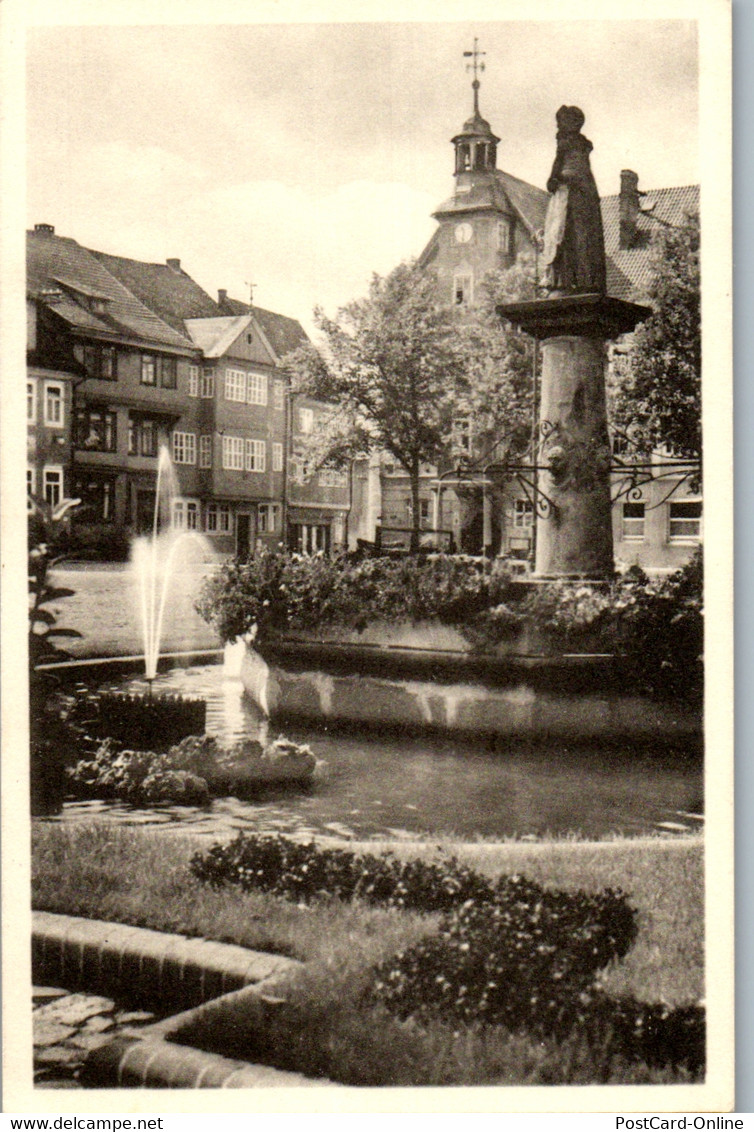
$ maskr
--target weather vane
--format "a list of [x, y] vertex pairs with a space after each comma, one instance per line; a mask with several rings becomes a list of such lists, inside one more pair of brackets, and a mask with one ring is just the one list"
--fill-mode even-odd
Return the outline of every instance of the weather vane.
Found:
[[254, 291], [257, 285], [255, 282], [245, 281], [245, 285], [249, 288], [249, 305], [253, 307], [254, 297]]
[[467, 72], [473, 70], [474, 78], [472, 85], [474, 93], [474, 112], [479, 113], [478, 98], [478, 94], [480, 83], [478, 76], [478, 72], [482, 72], [486, 69], [484, 61], [479, 61], [480, 57], [486, 55], [486, 52], [478, 50], [478, 38], [474, 37], [474, 47], [472, 51], [464, 51], [462, 55], [466, 58], [471, 58], [472, 62], [466, 65]]

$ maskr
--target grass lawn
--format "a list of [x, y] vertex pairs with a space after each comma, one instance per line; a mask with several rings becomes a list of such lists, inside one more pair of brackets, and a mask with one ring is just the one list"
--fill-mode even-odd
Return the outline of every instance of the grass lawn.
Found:
[[[233, 886], [215, 891], [195, 880], [187, 865], [197, 843], [189, 837], [95, 825], [74, 828], [36, 823], [33, 854], [33, 904], [35, 908], [116, 921], [241, 944], [298, 958], [307, 964], [288, 993], [295, 1005], [267, 1035], [238, 1034], [238, 1047], [227, 1053], [353, 1084], [380, 1085], [615, 1083], [686, 1081], [683, 1071], [659, 1070], [600, 1056], [574, 1034], [565, 1043], [542, 1042], [495, 1027], [456, 1027], [440, 1022], [420, 1026], [413, 1021], [399, 1022], [382, 1009], [359, 1001], [370, 984], [372, 967], [436, 929], [440, 918], [327, 899], [303, 906], [264, 894], [243, 893]], [[701, 838], [676, 841], [657, 839], [592, 843], [576, 842], [390, 846], [397, 852], [435, 856], [451, 850], [462, 862], [490, 875], [517, 872], [548, 887], [597, 892], [608, 886], [623, 888], [637, 914], [638, 938], [627, 956], [602, 974], [605, 990], [674, 1006], [697, 1002], [703, 995], [703, 852]], [[379, 853], [380, 846], [370, 842], [364, 849]], [[202, 1044], [212, 1046], [212, 1035], [202, 1035]]]

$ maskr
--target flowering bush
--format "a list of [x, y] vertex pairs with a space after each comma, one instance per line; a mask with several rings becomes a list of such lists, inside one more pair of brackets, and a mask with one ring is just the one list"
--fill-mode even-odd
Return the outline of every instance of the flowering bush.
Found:
[[195, 853], [190, 865], [197, 878], [216, 887], [231, 883], [247, 891], [264, 891], [300, 902], [319, 898], [360, 899], [369, 903], [427, 913], [443, 913], [439, 929], [378, 967], [365, 997], [404, 1019], [427, 1020], [433, 1015], [472, 1027], [499, 1025], [536, 1036], [563, 1039], [576, 1029], [601, 1057], [616, 1054], [657, 1065], [684, 1064], [695, 1074], [704, 1063], [704, 1014], [700, 1006], [673, 1010], [666, 1006], [640, 1003], [628, 996], [614, 999], [594, 986], [598, 970], [626, 954], [636, 935], [635, 915], [621, 892], [608, 889], [598, 894], [550, 891], [515, 874], [494, 880], [460, 864], [454, 857], [440, 863], [364, 854], [293, 842], [282, 837], [241, 834], [232, 842]]
[[205, 582], [196, 608], [226, 642], [256, 629], [262, 640], [270, 632], [331, 627], [362, 628], [370, 621], [405, 622], [431, 619], [457, 627], [476, 650], [485, 651], [531, 627], [569, 650], [617, 652], [635, 689], [694, 699], [701, 697], [703, 672], [702, 559], [699, 551], [685, 567], [665, 579], [652, 581], [635, 569], [607, 586], [557, 581], [527, 589], [512, 585], [506, 566], [463, 556], [432, 555], [397, 559], [383, 558], [359, 560], [264, 553], [245, 564], [230, 563]]
[[262, 638], [271, 631], [290, 629], [315, 629], [326, 625], [361, 629], [371, 620], [414, 621], [431, 618], [450, 624], [462, 624], [502, 598], [510, 579], [504, 568], [490, 566], [465, 556], [430, 555], [403, 559], [380, 558], [358, 560], [263, 552], [247, 563], [229, 563], [204, 583], [197, 605], [198, 612], [216, 628], [223, 641], [234, 640], [250, 632], [254, 625]]

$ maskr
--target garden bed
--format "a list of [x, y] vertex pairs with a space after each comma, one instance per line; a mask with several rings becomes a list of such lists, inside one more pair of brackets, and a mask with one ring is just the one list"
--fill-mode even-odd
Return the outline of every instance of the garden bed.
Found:
[[[647, 1060], [598, 1049], [578, 1027], [564, 1036], [509, 1029], [499, 1021], [461, 1018], [440, 1010], [422, 1018], [413, 1010], [402, 1020], [387, 1002], [371, 999], [377, 970], [395, 970], [396, 956], [446, 944], [441, 911], [421, 912], [322, 894], [312, 900], [301, 891], [293, 899], [261, 892], [245, 892], [235, 883], [216, 890], [191, 874], [190, 855], [196, 843], [184, 838], [93, 828], [75, 831], [42, 825], [35, 831], [34, 906], [219, 939], [302, 958], [307, 967], [287, 995], [294, 1008], [281, 1017], [277, 1029], [247, 1048], [224, 1052], [353, 1084], [620, 1083], [699, 1080], [698, 1056], [690, 1058], [691, 1069], [651, 1055]], [[499, 875], [526, 867], [527, 880], [518, 889], [529, 936], [538, 903], [586, 918], [603, 941], [620, 930], [620, 919], [598, 928], [606, 898], [602, 890], [622, 881], [638, 936], [623, 959], [616, 956], [599, 978], [598, 996], [667, 1003], [666, 1017], [678, 1006], [698, 1021], [697, 1003], [702, 994], [701, 923], [701, 843], [617, 842], [587, 848], [558, 842], [546, 856], [520, 844], [463, 848], [458, 859], [479, 862], [470, 881], [478, 895], [499, 885], [512, 890]], [[414, 846], [402, 850], [402, 858], [419, 857], [413, 874], [427, 878], [451, 875], [445, 867], [433, 873], [437, 850]], [[212, 1034], [180, 1037], [212, 1047]], [[584, 890], [575, 902], [553, 891], [572, 892]], [[677, 891], [685, 891], [684, 908], [678, 908]], [[286, 871], [297, 873], [320, 856]]]

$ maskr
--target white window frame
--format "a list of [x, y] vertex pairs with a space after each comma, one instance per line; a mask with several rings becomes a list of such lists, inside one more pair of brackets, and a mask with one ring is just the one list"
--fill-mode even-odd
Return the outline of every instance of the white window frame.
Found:
[[268, 386], [266, 374], [252, 371], [247, 374], [247, 403], [266, 406], [268, 402]]
[[[702, 499], [690, 499], [676, 500], [668, 504], [667, 520], [668, 542], [674, 544], [695, 544], [700, 542], [702, 537], [702, 524], [703, 520]], [[674, 517], [672, 513], [674, 507], [688, 505], [688, 504], [699, 506], [699, 518], [690, 518], [679, 516]], [[680, 534], [674, 533], [674, 523], [697, 523], [696, 533], [685, 532]]]
[[[142, 353], [140, 367], [140, 384], [150, 387], [157, 387], [158, 364], [157, 355], [150, 353]], [[151, 374], [151, 380], [145, 379]]]
[[215, 372], [213, 368], [204, 367], [202, 370], [200, 390], [202, 399], [210, 399], [214, 398], [215, 390]]
[[212, 468], [213, 464], [213, 439], [212, 434], [202, 434], [199, 438], [199, 467], [205, 469]]
[[36, 496], [36, 468], [32, 465], [27, 465], [27, 495], [31, 500]]
[[224, 435], [222, 438], [222, 466], [224, 470], [235, 471], [242, 471], [244, 468], [244, 438], [236, 436]]
[[224, 394], [225, 400], [242, 403], [246, 402], [247, 376], [245, 371], [231, 368], [225, 370], [225, 381]]
[[513, 506], [513, 526], [518, 530], [531, 530], [534, 524], [534, 508], [532, 502], [526, 499], [515, 499]]
[[283, 410], [285, 407], [285, 383], [281, 380], [274, 380], [274, 408], [278, 410]]
[[314, 409], [306, 407], [299, 407], [299, 431], [303, 434], [311, 434], [314, 428]]
[[303, 484], [303, 463], [298, 457], [291, 457], [288, 462], [288, 481], [295, 484]]
[[199, 366], [197, 365], [190, 364], [188, 368], [188, 396], [195, 398], [199, 397]]
[[[47, 381], [44, 386], [44, 422], [46, 427], [62, 428], [65, 424], [65, 397], [64, 386], [63, 382]], [[50, 410], [52, 405], [56, 406], [55, 414], [51, 414]], [[52, 399], [50, 399], [51, 394], [55, 394]]]
[[247, 438], [245, 442], [245, 470], [257, 473], [264, 473], [266, 470], [266, 444], [265, 440], [254, 438]]
[[[51, 507], [55, 507], [61, 502], [64, 497], [64, 471], [62, 465], [45, 465], [43, 469], [43, 477], [42, 494], [45, 501], [49, 503]], [[58, 489], [57, 498], [53, 499], [48, 499], [48, 486], [56, 485]], [[51, 481], [50, 477], [58, 477]]]
[[200, 501], [195, 498], [178, 498], [173, 501], [172, 525], [174, 529], [196, 531], [200, 530]]
[[280, 505], [276, 503], [260, 503], [257, 507], [257, 532], [263, 534], [275, 534], [279, 529], [279, 525], [278, 520], [280, 512]]
[[172, 454], [174, 463], [185, 465], [196, 465], [196, 434], [192, 432], [174, 431], [172, 435]]
[[[645, 504], [640, 502], [624, 502], [622, 506], [622, 520], [621, 535], [623, 541], [632, 541], [637, 542], [644, 541], [645, 537], [646, 511]], [[627, 508], [641, 508], [641, 514], [631, 515], [627, 515]]]
[[222, 534], [231, 532], [231, 513], [229, 504], [214, 503], [210, 503], [206, 505], [205, 518], [205, 530], [210, 533]]
[[27, 379], [27, 423], [36, 424], [37, 414], [37, 383], [35, 379]]
[[272, 468], [273, 472], [282, 472], [283, 468], [283, 443], [274, 441], [272, 443]]

